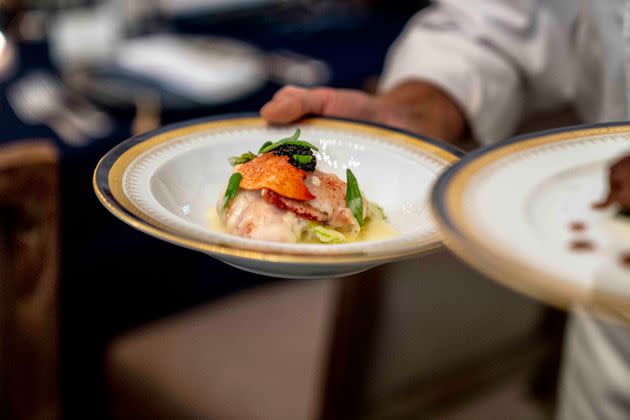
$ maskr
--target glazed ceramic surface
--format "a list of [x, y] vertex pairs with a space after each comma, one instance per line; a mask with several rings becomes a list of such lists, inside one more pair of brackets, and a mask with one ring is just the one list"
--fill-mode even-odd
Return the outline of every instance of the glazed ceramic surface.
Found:
[[630, 126], [623, 124], [576, 127], [517, 138], [473, 153], [451, 168], [442, 176], [433, 192], [434, 210], [448, 246], [472, 265], [504, 284], [548, 302], [564, 306], [582, 304], [605, 309], [609, 312], [626, 312], [630, 306], [630, 270], [621, 263], [621, 256], [630, 250], [630, 219], [617, 215], [619, 209], [613, 206], [603, 210], [594, 209], [593, 205], [602, 201], [608, 192], [608, 168], [617, 159], [630, 152]]
[[[188, 122], [169, 127], [126, 141], [108, 153], [99, 164], [95, 173], [95, 189], [103, 204], [119, 218], [145, 232], [176, 244], [202, 251], [240, 268], [268, 275], [286, 277], [321, 277], [340, 276], [362, 271], [377, 265], [418, 254], [439, 246], [440, 242], [429, 209], [429, 193], [432, 185], [443, 170], [458, 159], [458, 151], [440, 143], [381, 127], [361, 123], [321, 118], [304, 120], [292, 126], [270, 127], [257, 117], [223, 117], [216, 119]], [[302, 132], [301, 138], [318, 145], [318, 168], [345, 178], [345, 168], [351, 168], [359, 180], [363, 194], [370, 200], [381, 205], [398, 235], [390, 239], [339, 244], [292, 244], [248, 239], [227, 233], [212, 223], [212, 213], [232, 170], [227, 158], [249, 151], [257, 151], [264, 142], [290, 136], [298, 126]]]

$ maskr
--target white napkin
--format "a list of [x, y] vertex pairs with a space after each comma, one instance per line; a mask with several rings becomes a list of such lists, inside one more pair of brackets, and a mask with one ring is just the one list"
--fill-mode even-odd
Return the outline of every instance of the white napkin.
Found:
[[263, 60], [257, 50], [245, 44], [230, 40], [209, 38], [207, 42], [199, 43], [195, 39], [166, 34], [149, 36], [128, 41], [122, 44], [115, 55], [115, 64], [123, 69], [149, 78], [178, 93], [203, 102], [221, 102], [236, 98], [257, 88], [267, 79]]
[[59, 14], [52, 23], [49, 30], [49, 37], [51, 45], [51, 57], [60, 67], [77, 62], [86, 63], [101, 63], [109, 61], [118, 43], [122, 38], [124, 26], [124, 17], [121, 11], [114, 2], [106, 2], [97, 7], [65, 11]]

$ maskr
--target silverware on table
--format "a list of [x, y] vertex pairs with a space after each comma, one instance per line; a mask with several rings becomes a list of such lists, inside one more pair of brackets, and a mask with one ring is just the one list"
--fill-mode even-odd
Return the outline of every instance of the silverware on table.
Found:
[[57, 133], [66, 143], [76, 146], [87, 144], [91, 139], [105, 136], [111, 132], [111, 122], [108, 116], [97, 109], [86, 100], [68, 90], [59, 79], [49, 73], [41, 71], [37, 71], [27, 75], [10, 86], [7, 93], [9, 101], [17, 116], [25, 122], [32, 124], [42, 123], [47, 125]]
[[118, 104], [127, 104], [132, 99], [135, 110], [135, 114], [131, 126], [131, 134], [136, 135], [158, 128], [160, 126], [162, 102], [159, 91], [153, 88], [143, 87], [129, 83], [107, 78], [99, 79], [80, 69], [75, 69], [72, 71], [67, 72], [65, 80], [73, 87], [79, 91], [85, 93], [89, 97], [93, 95], [100, 95], [107, 102]]

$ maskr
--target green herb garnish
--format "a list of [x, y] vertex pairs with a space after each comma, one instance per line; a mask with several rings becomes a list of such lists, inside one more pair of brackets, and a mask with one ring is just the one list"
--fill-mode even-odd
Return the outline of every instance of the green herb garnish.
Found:
[[292, 156], [293, 160], [301, 164], [305, 164], [304, 165], [309, 163], [313, 160], [313, 156], [311, 155], [301, 155], [295, 154], [293, 155]]
[[269, 152], [283, 145], [291, 145], [302, 146], [307, 147], [316, 151], [320, 150], [314, 145], [305, 141], [298, 140], [300, 133], [299, 127], [291, 137], [285, 138], [261, 148], [260, 152], [258, 153], [263, 154]]
[[323, 226], [319, 225], [311, 224], [310, 227], [311, 232], [315, 235], [320, 242], [327, 243], [343, 243], [347, 240], [344, 234], [333, 229], [327, 228]]
[[383, 208], [371, 202], [368, 205], [368, 207], [367, 218], [371, 220], [382, 220], [387, 221], [387, 218], [383, 209]]
[[273, 144], [273, 142], [272, 141], [268, 141], [264, 143], [260, 148], [258, 152], [260, 155], [262, 152], [262, 150], [269, 146]]
[[231, 176], [228, 183], [224, 197], [222, 207], [222, 211], [226, 207], [228, 203], [232, 200], [238, 191], [242, 177], [242, 175], [238, 172], [234, 172]]
[[252, 160], [258, 156], [256, 155], [251, 152], [247, 152], [238, 156], [230, 157], [228, 160], [231, 166], [233, 166], [246, 163]]
[[363, 201], [356, 177], [354, 175], [350, 169], [347, 169], [346, 173], [347, 181], [347, 187], [346, 200], [348, 208], [349, 208], [360, 226], [363, 227], [365, 223], [363, 216]]

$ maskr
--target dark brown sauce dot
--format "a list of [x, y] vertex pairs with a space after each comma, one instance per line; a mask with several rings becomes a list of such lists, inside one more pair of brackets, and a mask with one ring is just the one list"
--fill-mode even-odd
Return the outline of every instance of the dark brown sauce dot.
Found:
[[585, 231], [587, 227], [585, 223], [583, 222], [577, 221], [573, 221], [575, 222], [571, 222], [569, 226], [570, 230], [576, 232], [581, 232]]
[[575, 240], [570, 243], [570, 248], [575, 251], [591, 251], [595, 249], [595, 246], [593, 242], [588, 240]]
[[620, 262], [623, 267], [630, 269], [630, 252], [625, 253], [621, 254], [620, 258]]

